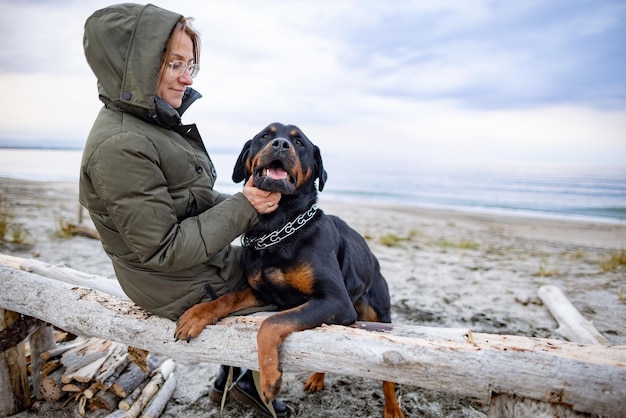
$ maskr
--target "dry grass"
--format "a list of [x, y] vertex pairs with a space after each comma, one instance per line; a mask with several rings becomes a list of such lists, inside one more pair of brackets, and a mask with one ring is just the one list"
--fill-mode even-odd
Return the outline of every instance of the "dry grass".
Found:
[[601, 259], [599, 264], [600, 264], [601, 269], [605, 272], [615, 271], [624, 269], [626, 265], [626, 249], [621, 249], [620, 251], [613, 253], [608, 256]]
[[13, 206], [10, 204], [8, 188], [4, 187], [0, 196], [0, 244], [11, 243], [21, 245], [28, 245], [31, 237], [27, 229], [20, 224], [15, 222], [15, 215]]
[[405, 236], [401, 236], [394, 234], [387, 234], [382, 236], [378, 238], [379, 243], [385, 246], [390, 247], [396, 247], [401, 245], [404, 243], [410, 242], [417, 234], [417, 230], [412, 230]]

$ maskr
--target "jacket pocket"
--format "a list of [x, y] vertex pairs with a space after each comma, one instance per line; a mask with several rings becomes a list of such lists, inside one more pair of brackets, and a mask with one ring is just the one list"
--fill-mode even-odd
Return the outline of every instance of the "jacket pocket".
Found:
[[201, 174], [196, 176], [182, 184], [169, 188], [168, 191], [172, 199], [176, 214], [179, 222], [191, 216], [196, 216], [199, 212], [197, 199], [192, 191], [191, 186], [201, 178]]

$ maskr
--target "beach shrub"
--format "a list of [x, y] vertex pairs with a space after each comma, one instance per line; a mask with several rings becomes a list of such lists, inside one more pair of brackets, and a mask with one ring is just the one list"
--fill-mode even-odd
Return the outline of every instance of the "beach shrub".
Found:
[[9, 232], [11, 223], [13, 222], [14, 217], [12, 207], [10, 206], [6, 191], [6, 189], [3, 189], [0, 195], [0, 242], [5, 241], [5, 237]]
[[397, 235], [393, 234], [387, 234], [380, 237], [379, 238], [379, 243], [385, 246], [390, 247], [395, 247], [399, 245], [400, 245], [400, 243], [408, 241], [408, 237], [401, 237]]
[[0, 241], [4, 241], [4, 237], [8, 231], [9, 221], [7, 217], [7, 216], [2, 209], [1, 207], [0, 209]]
[[53, 233], [53, 236], [56, 238], [68, 239], [73, 237], [73, 224], [70, 222], [62, 218], [57, 220], [58, 226]]
[[600, 264], [601, 269], [605, 272], [620, 270], [624, 269], [626, 265], [626, 249], [621, 249], [620, 251], [612, 253], [608, 256], [601, 259], [599, 264]]
[[459, 249], [478, 250], [480, 246], [479, 243], [464, 239], [462, 239], [458, 242], [445, 239], [440, 239], [436, 244], [440, 247], [446, 249], [451, 248], [455, 249]]
[[560, 272], [557, 270], [548, 268], [546, 264], [545, 263], [541, 263], [538, 271], [535, 275], [539, 277], [550, 277], [559, 276]]
[[21, 247], [29, 247], [33, 244], [30, 243], [30, 233], [20, 224], [15, 222], [15, 216], [13, 207], [10, 203], [9, 198], [9, 194], [6, 187], [4, 187], [0, 196], [0, 245], [9, 244], [15, 244]]
[[10, 224], [10, 230], [11, 242], [15, 244], [25, 245], [29, 244], [29, 240], [30, 234], [22, 225], [18, 224]]
[[390, 233], [382, 236], [378, 239], [379, 243], [385, 246], [390, 247], [395, 247], [400, 245], [403, 243], [411, 241], [417, 234], [416, 230], [410, 230], [407, 236], [401, 236], [394, 234]]

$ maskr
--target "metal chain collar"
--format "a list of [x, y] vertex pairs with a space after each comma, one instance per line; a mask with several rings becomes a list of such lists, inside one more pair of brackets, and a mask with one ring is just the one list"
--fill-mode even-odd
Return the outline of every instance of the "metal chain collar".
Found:
[[314, 203], [306, 212], [304, 212], [292, 221], [287, 223], [281, 228], [272, 232], [256, 238], [249, 238], [244, 235], [241, 240], [243, 246], [246, 247], [252, 246], [254, 249], [259, 250], [267, 248], [273, 245], [277, 244], [293, 234], [311, 220], [317, 212], [318, 208]]

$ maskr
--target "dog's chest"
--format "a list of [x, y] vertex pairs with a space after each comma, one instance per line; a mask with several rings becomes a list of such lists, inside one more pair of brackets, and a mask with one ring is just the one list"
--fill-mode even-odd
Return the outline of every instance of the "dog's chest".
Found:
[[249, 278], [249, 284], [256, 290], [266, 296], [271, 296], [275, 303], [289, 305], [293, 303], [295, 299], [305, 298], [313, 293], [314, 289], [314, 272], [312, 266], [306, 263], [303, 263], [283, 268], [271, 267], [266, 267]]

